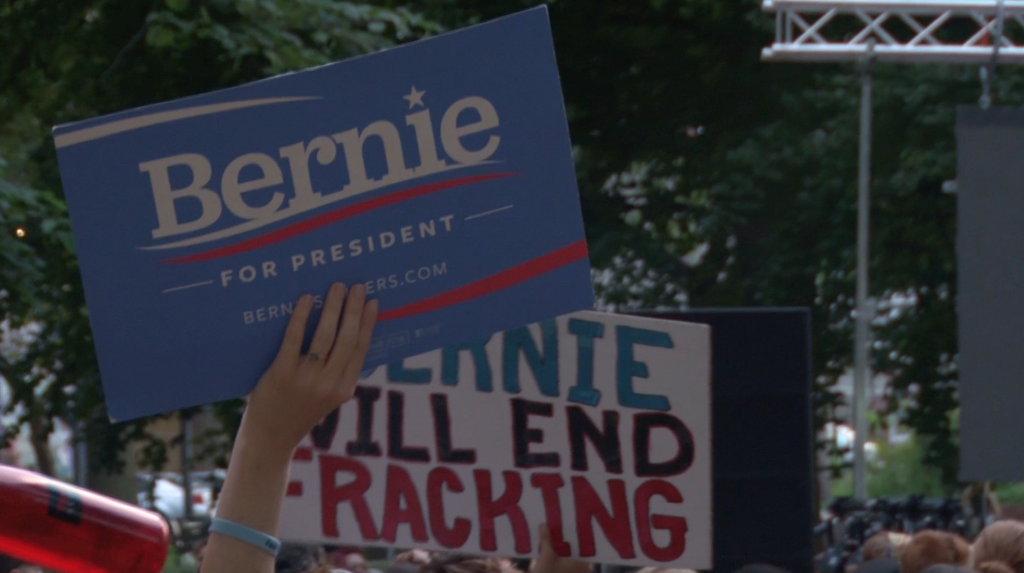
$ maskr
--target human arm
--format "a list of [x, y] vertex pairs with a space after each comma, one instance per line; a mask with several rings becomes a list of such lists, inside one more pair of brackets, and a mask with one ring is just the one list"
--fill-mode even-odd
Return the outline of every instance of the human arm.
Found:
[[[279, 353], [252, 393], [236, 439], [217, 510], [217, 517], [276, 537], [293, 452], [305, 435], [329, 413], [353, 396], [370, 340], [377, 313], [377, 301], [365, 302], [366, 288], [357, 284], [347, 295], [344, 285], [334, 284], [326, 297], [320, 320], [306, 355], [301, 351], [307, 321], [313, 305], [313, 298], [306, 294], [295, 305]], [[202, 573], [273, 573], [274, 559], [270, 552], [222, 534], [211, 533], [202, 565]]]

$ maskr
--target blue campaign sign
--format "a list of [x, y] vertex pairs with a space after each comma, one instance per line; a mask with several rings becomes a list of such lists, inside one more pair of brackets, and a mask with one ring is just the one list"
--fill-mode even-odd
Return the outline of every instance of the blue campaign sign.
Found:
[[245, 395], [272, 360], [295, 300], [305, 292], [323, 296], [332, 282], [363, 283], [382, 308], [367, 366], [374, 366], [592, 306], [593, 293], [570, 144], [546, 8], [537, 9], [371, 55], [224, 90], [57, 127], [54, 137], [81, 267], [110, 417], [122, 420]]

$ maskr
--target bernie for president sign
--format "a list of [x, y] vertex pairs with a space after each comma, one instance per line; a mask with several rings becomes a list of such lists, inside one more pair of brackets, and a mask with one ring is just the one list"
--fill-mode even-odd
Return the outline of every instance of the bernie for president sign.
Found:
[[304, 293], [316, 294], [318, 307], [331, 282], [363, 283], [380, 304], [379, 322], [367, 361], [368, 368], [593, 305], [589, 266], [566, 121], [546, 9], [541, 8], [375, 54], [228, 89], [56, 127], [54, 137], [74, 233], [109, 412], [118, 421], [247, 394], [274, 356], [294, 302]]

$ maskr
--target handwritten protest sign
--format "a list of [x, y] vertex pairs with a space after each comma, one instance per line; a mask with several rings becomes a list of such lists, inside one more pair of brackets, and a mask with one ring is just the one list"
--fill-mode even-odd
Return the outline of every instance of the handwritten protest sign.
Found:
[[557, 550], [592, 561], [635, 565], [662, 564], [707, 569], [711, 567], [710, 330], [703, 325], [583, 312], [500, 333], [478, 342], [448, 347], [375, 369], [362, 383], [355, 398], [319, 426], [295, 453], [281, 531], [283, 538], [304, 542], [407, 547], [511, 556], [535, 553], [537, 525], [548, 522]]
[[546, 8], [540, 8], [464, 30], [363, 57], [224, 90], [58, 127], [54, 133], [109, 411], [117, 420], [245, 395], [272, 359], [294, 302], [302, 293], [324, 294], [331, 282], [364, 283], [382, 307], [367, 365], [373, 366], [576, 310], [593, 308], [589, 266], [568, 134]]

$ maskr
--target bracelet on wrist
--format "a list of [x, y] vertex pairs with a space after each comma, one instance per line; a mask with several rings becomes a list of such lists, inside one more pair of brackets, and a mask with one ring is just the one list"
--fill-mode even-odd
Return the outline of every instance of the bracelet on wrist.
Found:
[[214, 518], [211, 523], [210, 528], [211, 533], [218, 533], [257, 547], [276, 557], [282, 543], [274, 537], [244, 525], [223, 519], [218, 518]]

